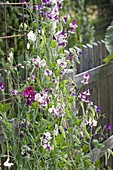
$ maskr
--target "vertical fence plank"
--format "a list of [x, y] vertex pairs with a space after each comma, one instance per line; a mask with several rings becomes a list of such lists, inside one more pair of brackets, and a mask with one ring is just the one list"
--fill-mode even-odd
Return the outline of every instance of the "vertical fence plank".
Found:
[[82, 63], [80, 69], [81, 72], [88, 70], [88, 50], [87, 46], [83, 45], [82, 46], [82, 53], [83, 51], [82, 59]]
[[94, 67], [98, 66], [97, 62], [98, 52], [98, 45], [95, 41], [93, 44], [93, 58], [94, 62], [93, 60], [94, 64]]
[[87, 43], [88, 53], [88, 69], [94, 68], [93, 67], [93, 49], [92, 45], [88, 44]]
[[102, 63], [102, 43], [99, 41], [97, 41], [98, 47], [98, 64], [101, 65]]
[[108, 52], [105, 45], [105, 41], [103, 40], [101, 40], [102, 44], [102, 59], [104, 59], [108, 54]]

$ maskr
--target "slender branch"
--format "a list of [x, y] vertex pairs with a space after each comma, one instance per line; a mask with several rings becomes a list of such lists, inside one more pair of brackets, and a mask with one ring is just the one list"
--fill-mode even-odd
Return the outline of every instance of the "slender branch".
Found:
[[26, 34], [19, 34], [17, 35], [6, 36], [0, 37], [0, 39], [5, 39], [18, 37], [26, 36]]

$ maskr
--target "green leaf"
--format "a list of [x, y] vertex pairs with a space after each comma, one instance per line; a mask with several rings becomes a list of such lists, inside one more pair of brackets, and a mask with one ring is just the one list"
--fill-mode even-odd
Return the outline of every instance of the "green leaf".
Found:
[[10, 108], [10, 103], [5, 103], [7, 104], [4, 104], [3, 108], [3, 112], [7, 112]]
[[105, 63], [109, 63], [113, 58], [113, 54], [108, 55], [105, 59], [104, 57], [103, 61]]
[[59, 158], [69, 166], [72, 166], [72, 164], [68, 161], [62, 157]]
[[92, 144], [92, 145], [97, 146], [99, 143], [100, 142], [96, 139], [93, 139]]
[[113, 54], [113, 20], [108, 28], [107, 27], [105, 38], [105, 43], [108, 50], [110, 54]]
[[52, 48], [55, 48], [56, 46], [56, 41], [52, 40]]
[[0, 104], [0, 111], [3, 112], [3, 108], [4, 106], [1, 102]]
[[100, 142], [97, 146], [97, 148], [101, 148], [100, 149], [104, 147], [105, 145], [101, 143]]
[[82, 150], [83, 152], [87, 152], [89, 150], [89, 146], [87, 145], [83, 145]]
[[95, 167], [98, 168], [100, 167], [100, 160], [97, 160], [95, 163]]
[[38, 104], [37, 102], [33, 102], [32, 105], [32, 106], [36, 111]]
[[66, 108], [65, 110], [68, 118], [72, 117], [71, 116], [71, 115], [68, 109]]

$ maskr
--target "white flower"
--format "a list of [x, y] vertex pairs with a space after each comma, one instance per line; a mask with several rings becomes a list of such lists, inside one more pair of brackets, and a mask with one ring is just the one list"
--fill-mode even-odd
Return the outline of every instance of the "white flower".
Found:
[[42, 61], [38, 55], [37, 58], [33, 58], [32, 60], [33, 64], [34, 64], [39, 67], [44, 67], [46, 64], [46, 62], [43, 58]]
[[28, 36], [28, 40], [30, 40], [34, 42], [35, 40], [36, 42], [36, 35], [32, 32], [34, 31], [30, 31], [27, 35]]
[[49, 132], [45, 132], [44, 134], [44, 138], [48, 140], [52, 139], [51, 134]]
[[57, 62], [58, 66], [63, 67], [61, 68], [66, 68], [67, 66], [67, 61], [66, 63], [64, 59], [58, 59]]
[[7, 158], [7, 159], [4, 163], [5, 168], [6, 167], [10, 167], [14, 165], [13, 163], [9, 163], [9, 158]]
[[27, 49], [31, 48], [30, 47], [30, 44], [28, 42], [27, 44]]
[[52, 71], [48, 69], [47, 68], [44, 72], [45, 75], [48, 76], [52, 75]]
[[90, 118], [89, 123], [89, 125], [92, 126], [97, 126], [97, 121], [93, 119], [92, 121]]

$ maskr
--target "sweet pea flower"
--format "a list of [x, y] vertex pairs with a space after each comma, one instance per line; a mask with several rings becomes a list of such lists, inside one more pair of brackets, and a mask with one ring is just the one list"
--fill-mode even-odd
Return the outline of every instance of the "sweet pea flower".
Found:
[[92, 126], [97, 126], [97, 121], [93, 119], [92, 121], [90, 118], [89, 123], [89, 125]]
[[32, 61], [33, 64], [37, 67], [42, 67], [46, 66], [46, 62], [43, 58], [42, 61], [38, 55], [37, 58], [33, 58]]
[[48, 76], [52, 75], [52, 71], [48, 69], [47, 68], [44, 72], [45, 75]]
[[9, 168], [15, 164], [9, 162], [9, 158], [7, 158], [7, 159], [4, 163], [3, 165], [6, 167], [10, 167]]
[[66, 37], [67, 39], [67, 33], [64, 31], [58, 31], [53, 37], [53, 39], [57, 42], [58, 46], [60, 46], [65, 47], [67, 42]]
[[89, 102], [88, 97], [90, 94], [89, 89], [83, 92], [84, 93], [79, 93], [78, 97], [83, 101], [87, 103]]
[[111, 129], [111, 125], [109, 124], [107, 124], [103, 127], [107, 130], [110, 130]]
[[73, 20], [72, 23], [69, 24], [70, 30], [68, 32], [72, 34], [75, 34], [75, 28], [77, 28], [77, 25], [75, 20]]
[[34, 100], [38, 102], [39, 105], [43, 106], [47, 106], [47, 105], [50, 101], [49, 97], [46, 90], [44, 90], [41, 92], [36, 94]]
[[51, 134], [49, 132], [45, 132], [44, 134], [44, 138], [48, 140], [52, 139]]
[[34, 31], [30, 31], [27, 35], [28, 36], [28, 40], [32, 41], [32, 42], [36, 41], [36, 35], [32, 32]]
[[66, 63], [65, 58], [61, 58], [63, 59], [58, 59], [57, 62], [58, 66], [62, 68], [66, 68], [67, 66], [67, 61]]
[[4, 87], [2, 82], [0, 82], [0, 90], [3, 91], [4, 91], [5, 88]]
[[52, 138], [50, 133], [49, 132], [45, 132], [43, 137], [40, 138], [41, 142], [41, 146], [48, 151], [52, 150], [51, 146], [50, 145], [50, 141]]
[[86, 84], [88, 84], [88, 81], [90, 77], [88, 73], [86, 72], [83, 76], [84, 79], [81, 81], [81, 83]]
[[32, 104], [34, 101], [35, 97], [35, 93], [33, 87], [30, 86], [26, 88], [22, 93], [24, 96], [26, 100], [26, 104], [27, 106], [32, 105]]
[[58, 104], [56, 108], [55, 109], [54, 105], [50, 108], [48, 110], [51, 114], [52, 112], [52, 114], [54, 118], [58, 118], [64, 116], [65, 112], [65, 109], [63, 104], [59, 103]]

